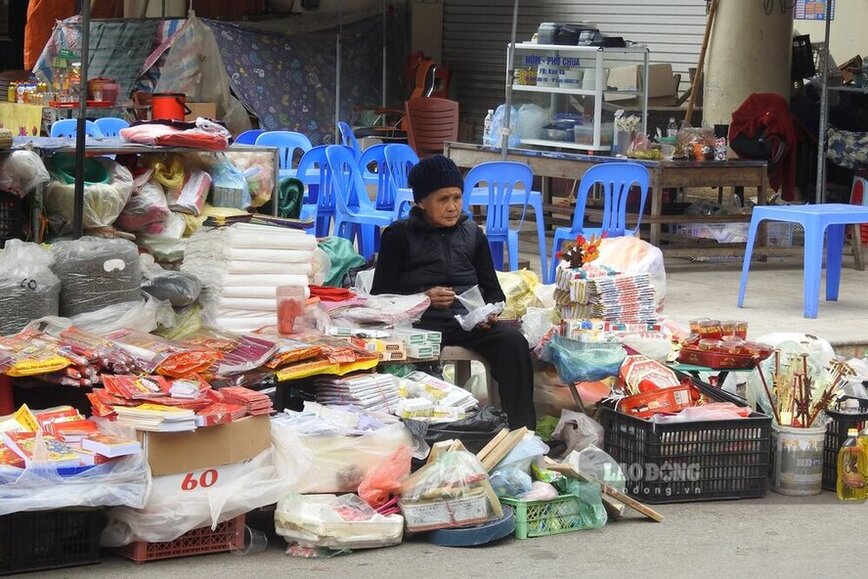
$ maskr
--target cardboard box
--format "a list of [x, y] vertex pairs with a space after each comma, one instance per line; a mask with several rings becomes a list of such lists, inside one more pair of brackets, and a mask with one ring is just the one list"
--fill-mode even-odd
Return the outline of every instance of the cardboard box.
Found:
[[188, 432], [139, 432], [138, 436], [153, 476], [186, 473], [207, 467], [214, 467], [237, 463], [255, 457], [271, 445], [270, 418], [266, 416], [248, 416], [228, 424], [201, 428]]
[[[671, 66], [668, 62], [649, 65], [648, 93], [649, 105], [655, 104], [659, 106], [667, 105], [677, 97], [679, 77], [673, 74]], [[642, 86], [643, 74], [643, 65], [630, 65], [610, 69], [607, 85], [623, 91], [636, 91]], [[608, 102], [639, 102], [638, 98], [632, 95], [622, 95], [615, 93], [607, 93], [604, 98]]]
[[186, 115], [185, 120], [189, 122], [194, 121], [199, 117], [203, 117], [209, 119], [216, 120], [217, 111], [217, 107], [216, 103], [204, 102], [187, 102], [186, 106], [190, 109], [191, 113]]

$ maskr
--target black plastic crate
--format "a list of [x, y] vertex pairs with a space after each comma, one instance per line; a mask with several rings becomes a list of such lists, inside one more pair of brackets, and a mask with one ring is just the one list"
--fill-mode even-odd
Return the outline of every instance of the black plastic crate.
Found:
[[829, 419], [826, 428], [823, 456], [823, 471], [822, 488], [826, 490], [837, 491], [837, 464], [838, 452], [847, 438], [847, 433], [850, 428], [856, 428], [861, 432], [868, 423], [868, 400], [859, 399], [860, 407], [860, 413], [843, 413], [830, 410], [825, 411]]
[[0, 190], [0, 248], [4, 247], [7, 240], [15, 238], [23, 239], [26, 217], [25, 213], [24, 202], [16, 196]]
[[756, 413], [743, 419], [706, 421], [660, 424], [620, 413], [609, 408], [603, 408], [601, 418], [604, 434], [604, 448], [622, 468], [627, 479], [627, 494], [651, 504], [761, 497], [767, 493], [770, 464], [771, 417]]
[[102, 509], [71, 508], [54, 510], [17, 512], [0, 517], [0, 575], [100, 563], [99, 540], [104, 521]]

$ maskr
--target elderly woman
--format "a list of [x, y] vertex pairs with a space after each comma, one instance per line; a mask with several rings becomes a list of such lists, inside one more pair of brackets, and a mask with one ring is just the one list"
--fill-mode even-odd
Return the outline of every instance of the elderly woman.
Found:
[[510, 428], [525, 426], [534, 430], [536, 423], [533, 402], [533, 372], [528, 343], [517, 329], [497, 322], [493, 316], [470, 331], [463, 330], [453, 316], [468, 313], [455, 296], [477, 284], [486, 303], [504, 302], [505, 298], [496, 276], [487, 239], [482, 230], [466, 216], [462, 209], [463, 178], [457, 167], [450, 159], [439, 155], [421, 160], [411, 171], [408, 177], [416, 205], [411, 211], [408, 219], [395, 222], [383, 231], [372, 289], [373, 294], [389, 293], [398, 294], [427, 293], [432, 303], [415, 326], [442, 332], [442, 345], [462, 346], [474, 350], [488, 360], [493, 378], [497, 381], [502, 407], [508, 416]]

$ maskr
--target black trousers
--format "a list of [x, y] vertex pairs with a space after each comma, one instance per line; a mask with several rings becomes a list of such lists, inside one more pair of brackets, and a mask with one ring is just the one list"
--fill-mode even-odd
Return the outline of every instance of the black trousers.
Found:
[[500, 323], [496, 324], [489, 330], [480, 330], [464, 331], [455, 320], [423, 320], [414, 325], [424, 329], [440, 331], [442, 335], [442, 346], [461, 346], [475, 351], [485, 358], [489, 363], [491, 375], [497, 382], [502, 408], [507, 414], [510, 428], [519, 428], [525, 426], [532, 430], [536, 430], [536, 418], [533, 400], [534, 383], [532, 362], [528, 342], [517, 328]]

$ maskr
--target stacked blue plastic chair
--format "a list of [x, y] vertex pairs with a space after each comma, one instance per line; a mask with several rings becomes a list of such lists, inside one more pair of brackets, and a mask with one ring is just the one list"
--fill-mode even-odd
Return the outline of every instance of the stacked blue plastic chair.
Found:
[[362, 172], [363, 180], [366, 184], [371, 183], [376, 185], [377, 195], [375, 205], [377, 209], [392, 211], [394, 207], [394, 192], [388, 172], [388, 168], [385, 156], [386, 144], [378, 144], [370, 147], [364, 151], [358, 161], [358, 165]]
[[300, 133], [292, 131], [267, 131], [256, 137], [255, 145], [277, 147], [279, 150], [279, 163], [280, 169], [279, 174], [280, 178], [289, 177], [295, 177], [295, 171], [292, 165], [296, 151], [301, 151], [302, 155], [311, 149], [312, 145], [308, 137]]
[[338, 129], [341, 136], [341, 144], [352, 149], [354, 156], [358, 159], [361, 157], [362, 153], [361, 147], [354, 134], [352, 127], [347, 123], [343, 121], [338, 121]]
[[419, 162], [418, 156], [410, 146], [405, 144], [390, 144], [385, 146], [385, 155], [388, 172], [395, 198], [393, 211], [396, 219], [404, 218], [408, 215], [410, 207], [413, 201], [412, 191], [409, 189], [408, 178], [410, 170]]
[[[465, 178], [464, 193], [464, 210], [470, 215], [470, 201], [472, 191], [483, 183], [488, 190], [489, 196], [486, 217], [486, 233], [492, 252], [493, 261], [497, 269], [503, 269], [503, 245], [506, 244], [509, 262], [509, 271], [518, 270], [518, 229], [510, 229], [510, 206], [514, 191], [519, 188], [524, 190], [525, 201], [519, 228], [526, 212], [528, 194], [531, 190], [533, 181], [533, 173], [529, 166], [522, 163], [507, 161], [495, 161], [480, 164], [470, 170]], [[517, 191], [515, 195], [523, 195]]]
[[299, 162], [295, 176], [305, 184], [305, 198], [301, 213], [302, 219], [311, 218], [316, 220], [315, 227], [307, 231], [314, 234], [318, 237], [324, 237], [329, 235], [330, 228], [335, 212], [335, 202], [334, 195], [331, 185], [331, 174], [326, 156], [327, 145], [321, 145], [312, 148], [306, 152]]
[[129, 122], [124, 119], [116, 117], [102, 117], [104, 118], [99, 118], [94, 121], [95, 124], [99, 129], [103, 136], [110, 137], [115, 137], [119, 136], [119, 131], [130, 126]]
[[376, 247], [377, 235], [376, 228], [383, 229], [393, 221], [393, 212], [377, 210], [367, 194], [359, 167], [351, 149], [343, 146], [329, 146], [325, 151], [331, 173], [332, 189], [335, 195], [335, 231], [337, 235], [350, 240], [357, 238], [359, 253], [367, 259], [372, 257]]
[[241, 133], [235, 138], [234, 143], [239, 144], [243, 144], [252, 145], [256, 144], [256, 140], [258, 136], [266, 132], [265, 130], [261, 129], [251, 129]]
[[[571, 227], [560, 227], [555, 230], [553, 240], [549, 279], [553, 280], [559, 260], [555, 257], [563, 241], [572, 241], [580, 234], [586, 236], [605, 233], [610, 237], [617, 237], [636, 234], [639, 229], [649, 187], [649, 175], [647, 169], [639, 163], [625, 162], [607, 162], [592, 166], [582, 176], [578, 190], [576, 206]], [[592, 187], [598, 183], [602, 186], [604, 207], [602, 225], [598, 228], [584, 228], [584, 216], [588, 195]], [[627, 230], [626, 219], [627, 203], [630, 191], [634, 185], [640, 188], [640, 200], [636, 225], [633, 229]]]
[[[77, 131], [77, 119], [62, 119], [54, 122], [51, 127], [50, 136], [56, 138], [60, 137], [71, 138], [75, 138]], [[93, 120], [85, 120], [85, 131], [87, 136], [96, 137], [103, 137], [103, 134]]]

